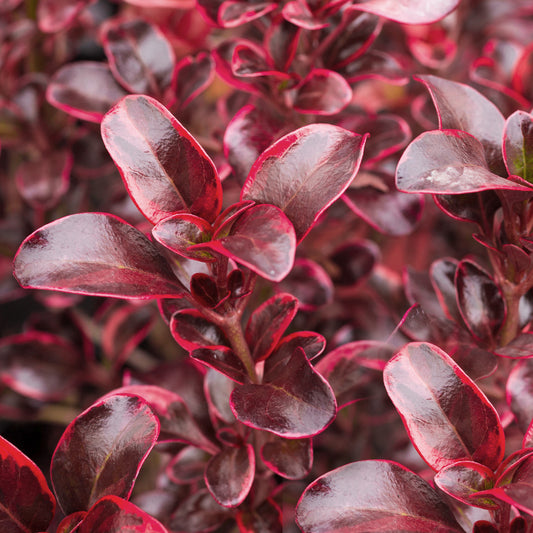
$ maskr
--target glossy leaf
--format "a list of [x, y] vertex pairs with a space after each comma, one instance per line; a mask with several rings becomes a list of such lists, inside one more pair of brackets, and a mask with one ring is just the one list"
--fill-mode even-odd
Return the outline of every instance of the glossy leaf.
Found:
[[25, 455], [7, 440], [0, 436], [0, 521], [3, 531], [17, 533], [31, 533], [47, 530], [54, 516], [56, 501], [47, 484], [45, 477], [39, 468]]
[[295, 228], [298, 241], [302, 240], [316, 221], [319, 215], [344, 192], [358, 171], [366, 138], [333, 125], [323, 124], [313, 124], [299, 129], [283, 137], [262, 153], [253, 166], [242, 190], [241, 199], [276, 205], [285, 213]]
[[145, 402], [138, 397], [115, 394], [94, 404], [75, 419], [67, 428], [57, 446], [52, 459], [51, 470], [52, 484], [59, 503], [65, 514], [88, 509], [100, 498], [107, 495], [112, 495], [128, 498], [131, 493], [135, 480], [146, 457], [155, 444], [159, 434], [159, 422], [152, 411]]
[[305, 477], [311, 469], [313, 460], [313, 449], [311, 439], [285, 439], [274, 437], [261, 447], [261, 458], [268, 468], [280, 476], [287, 479], [301, 479]]
[[300, 113], [311, 113], [315, 115], [332, 115], [341, 112], [344, 108], [348, 106], [352, 99], [352, 89], [346, 80], [339, 73], [325, 69], [314, 69], [302, 82], [297, 89], [297, 93], [293, 104], [293, 108]]
[[188, 56], [184, 58], [176, 65], [172, 84], [176, 95], [176, 98], [180, 108], [184, 108], [208, 87], [214, 79], [215, 75], [215, 64], [211, 55], [205, 52], [200, 52], [194, 56]]
[[159, 96], [169, 87], [173, 73], [175, 61], [174, 51], [169, 42], [157, 27], [141, 19], [126, 20], [112, 20], [104, 26], [102, 39], [104, 48], [111, 69], [116, 79], [131, 93], [148, 94]]
[[272, 297], [255, 310], [253, 312], [250, 317], [245, 330], [245, 337], [248, 344], [252, 349], [252, 357], [256, 363], [265, 359], [270, 355], [297, 312], [298, 304], [298, 300], [290, 294], [282, 293]]
[[186, 484], [195, 483], [203, 479], [206, 463], [209, 456], [204, 451], [192, 446], [187, 446], [176, 455], [170, 462], [165, 469], [165, 471], [171, 481], [177, 484]]
[[506, 314], [505, 303], [501, 291], [488, 274], [476, 264], [465, 259], [459, 263], [455, 277], [455, 283], [459, 310], [468, 328], [475, 337], [484, 341], [493, 339], [504, 321]]
[[265, 373], [261, 384], [236, 385], [231, 395], [231, 408], [236, 417], [245, 424], [255, 428], [266, 430], [286, 438], [296, 438], [312, 436], [322, 431], [331, 423], [336, 413], [336, 403], [332, 390], [324, 379], [313, 369], [302, 348], [296, 348], [289, 358], [283, 350], [272, 355], [265, 363]]
[[324, 337], [318, 333], [306, 331], [299, 331], [285, 336], [278, 344], [275, 349], [276, 353], [283, 351], [285, 355], [282, 357], [289, 357], [297, 346], [298, 347], [302, 348], [308, 359], [312, 360], [320, 355], [324, 350], [326, 345], [326, 341]]
[[520, 176], [529, 182], [533, 182], [533, 116], [523, 111], [516, 111], [507, 120], [505, 124], [503, 144], [503, 149], [504, 161], [509, 174]]
[[128, 93], [117, 83], [108, 66], [104, 63], [81, 61], [65, 65], [52, 76], [47, 88], [46, 96], [49, 103], [59, 109], [79, 119], [100, 123], [105, 113], [117, 102]]
[[519, 334], [510, 342], [504, 346], [496, 348], [494, 351], [497, 356], [513, 358], [529, 358], [533, 357], [533, 333], [529, 332], [525, 332]]
[[80, 511], [78, 512], [72, 513], [63, 519], [60, 523], [57, 529], [56, 533], [70, 533], [75, 530], [76, 527], [80, 524], [83, 519], [88, 513], [85, 511]]
[[37, 18], [40, 31], [47, 33], [54, 33], [66, 29], [73, 24], [76, 18], [86, 7], [95, 2], [95, 0], [40, 0], [37, 6]]
[[75, 531], [78, 533], [137, 533], [141, 531], [153, 533], [168, 533], [166, 528], [158, 521], [132, 503], [114, 495], [108, 495], [97, 501], [91, 508], [83, 520], [81, 524]]
[[230, 396], [235, 386], [235, 382], [222, 373], [209, 369], [206, 375], [204, 387], [206, 396], [211, 410], [216, 417], [230, 425], [235, 421], [235, 417], [230, 407]]
[[240, 508], [236, 517], [236, 521], [240, 532], [245, 533], [252, 531], [255, 533], [265, 533], [282, 531], [283, 527], [283, 517], [282, 510], [273, 500], [269, 498], [253, 509]]
[[227, 345], [228, 343], [222, 331], [216, 325], [204, 318], [200, 312], [194, 309], [185, 309], [174, 314], [171, 319], [170, 324], [171, 332], [174, 338], [185, 350], [190, 351], [208, 346], [215, 347]]
[[438, 194], [457, 194], [477, 192], [495, 189], [504, 189], [520, 191], [533, 192], [533, 190], [492, 173], [487, 166], [482, 144], [474, 137], [463, 131], [446, 129], [423, 133], [414, 140], [403, 153], [396, 170], [396, 183], [399, 190], [406, 192], [420, 192]]
[[533, 419], [533, 360], [528, 359], [519, 362], [509, 373], [506, 385], [506, 391], [507, 401], [515, 417], [522, 432], [526, 431], [530, 423]]
[[486, 159], [491, 169], [500, 169], [502, 139], [505, 121], [503, 115], [491, 101], [470, 86], [430, 75], [418, 77], [426, 86], [432, 98], [438, 114], [440, 129], [453, 129], [465, 131], [478, 139], [484, 147]]
[[291, 269], [293, 264], [296, 245], [296, 239], [293, 226], [282, 210], [272, 205], [257, 205], [246, 210], [233, 225], [229, 235], [217, 238], [205, 244], [192, 246], [192, 250], [211, 250], [226, 256], [243, 265], [265, 278], [274, 281], [279, 281], [285, 277]]
[[401, 531], [407, 533], [456, 533], [463, 532], [462, 528], [458, 525], [449, 509], [435, 490], [421, 478], [397, 463], [371, 460], [347, 464], [320, 477], [307, 487], [299, 501], [296, 512], [296, 521], [304, 533], [353, 533]]
[[354, 4], [353, 8], [365, 11], [405, 24], [428, 24], [440, 20], [453, 11], [458, 5], [461, 0], [441, 0], [429, 3], [423, 0], [411, 0], [399, 2], [392, 0], [367, 0], [360, 3]]
[[327, 22], [320, 17], [315, 15], [309, 6], [306, 0], [291, 0], [283, 6], [282, 13], [283, 17], [297, 27], [309, 30], [316, 30], [327, 26]]
[[504, 437], [502, 425], [494, 408], [476, 385], [445, 352], [436, 346], [426, 343], [410, 343], [391, 359], [384, 370], [385, 386], [409, 433], [410, 438], [424, 460], [436, 470], [462, 460], [478, 462], [494, 470], [503, 458], [504, 448]]
[[457, 302], [457, 298], [455, 284], [455, 278], [459, 262], [452, 258], [442, 258], [434, 261], [430, 267], [430, 272], [431, 282], [441, 306], [447, 317], [453, 320], [460, 322], [460, 315]]
[[380, 257], [380, 252], [379, 247], [372, 241], [362, 240], [360, 241], [346, 242], [342, 245], [334, 250], [328, 259], [335, 265], [334, 282], [340, 286], [355, 286], [361, 283], [369, 277], [374, 267], [377, 263]]
[[[248, 1], [244, 0], [224, 0], [221, 4], [218, 14], [218, 22], [222, 27], [229, 28], [239, 26], [256, 19], [268, 13], [276, 8], [276, 4], [272, 2], [259, 0]], [[199, 2], [200, 5], [205, 2]]]
[[250, 491], [253, 482], [255, 470], [255, 457], [252, 445], [246, 444], [247, 445], [235, 447], [227, 447], [210, 459], [205, 471], [205, 480], [209, 490], [217, 502], [226, 507], [236, 507], [242, 503]]
[[83, 294], [129, 298], [157, 298], [183, 295], [185, 289], [174, 276], [166, 261], [160, 254], [156, 246], [139, 231], [115, 216], [99, 213], [83, 213], [64, 217], [44, 226], [26, 238], [18, 250], [14, 263], [14, 274], [23, 287], [47, 289]]
[[152, 223], [156, 224], [165, 218], [178, 212], [187, 212], [210, 221], [214, 220], [220, 209], [221, 203], [221, 186], [215, 166], [209, 157], [193, 137], [174, 117], [166, 108], [155, 99], [140, 95], [132, 95], [124, 98], [106, 115], [102, 122], [102, 136], [106, 147], [118, 168], [130, 195], [141, 211]]
[[468, 505], [472, 505], [491, 510], [499, 509], [499, 505], [493, 500], [489, 498], [477, 495], [478, 492], [491, 489], [494, 485], [496, 480], [493, 472], [485, 466], [478, 463], [466, 461], [462, 461], [452, 464], [440, 470], [435, 477], [435, 482], [438, 487], [446, 493]]
[[195, 349], [190, 352], [191, 357], [209, 367], [220, 372], [235, 382], [243, 384], [249, 379], [248, 373], [243, 363], [230, 347], [223, 346], [217, 346], [206, 348], [204, 347]]

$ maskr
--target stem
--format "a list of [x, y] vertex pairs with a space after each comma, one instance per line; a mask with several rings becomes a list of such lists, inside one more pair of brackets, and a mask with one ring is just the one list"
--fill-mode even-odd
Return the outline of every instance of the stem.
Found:
[[500, 344], [504, 346], [513, 340], [518, 334], [520, 326], [520, 321], [519, 306], [521, 295], [520, 287], [507, 280], [502, 280], [501, 286], [506, 305], [507, 311], [506, 318], [500, 333]]

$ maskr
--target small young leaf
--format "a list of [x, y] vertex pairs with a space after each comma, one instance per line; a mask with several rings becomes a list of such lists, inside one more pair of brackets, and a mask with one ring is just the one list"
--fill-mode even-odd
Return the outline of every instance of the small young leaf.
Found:
[[504, 130], [503, 149], [504, 161], [509, 174], [513, 175], [517, 175], [529, 182], [533, 184], [533, 116], [523, 111], [516, 111], [506, 121]]
[[25, 239], [18, 251], [14, 261], [14, 274], [22, 287], [48, 289], [74, 293], [125, 298], [144, 298], [179, 297], [186, 290], [175, 277], [167, 263], [154, 244], [141, 232], [113, 215], [98, 213], [80, 213], [61, 218], [42, 227]]
[[208, 87], [215, 78], [215, 63], [211, 54], [204, 52], [200, 52], [193, 56], [188, 56], [184, 58], [176, 65], [172, 85], [176, 94], [176, 99], [178, 104], [181, 109], [185, 107]]

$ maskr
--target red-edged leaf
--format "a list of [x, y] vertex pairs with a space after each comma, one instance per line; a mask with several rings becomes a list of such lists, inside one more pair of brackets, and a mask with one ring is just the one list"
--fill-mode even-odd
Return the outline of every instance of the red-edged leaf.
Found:
[[57, 529], [56, 533], [70, 533], [75, 530], [76, 527], [80, 524], [83, 519], [88, 513], [85, 511], [80, 511], [78, 512], [72, 513], [63, 519], [59, 525]]
[[200, 52], [194, 56], [188, 56], [184, 58], [176, 65], [172, 84], [176, 95], [177, 101], [181, 109], [185, 107], [208, 87], [214, 79], [215, 75], [215, 63], [211, 54], [204, 52]]
[[37, 18], [40, 31], [47, 33], [53, 33], [58, 32], [67, 28], [73, 23], [82, 10], [91, 4], [95, 3], [96, 0], [40, 0], [37, 6]]
[[313, 460], [313, 449], [311, 439], [284, 439], [273, 436], [261, 449], [261, 458], [268, 468], [282, 477], [288, 479], [301, 479], [305, 477], [311, 469]]
[[333, 71], [325, 69], [314, 69], [302, 82], [299, 86], [293, 104], [293, 109], [301, 113], [308, 113], [316, 115], [332, 115], [338, 113], [348, 106], [352, 99], [352, 89], [346, 80], [339, 74]]
[[36, 209], [46, 210], [56, 206], [68, 189], [73, 161], [72, 154], [67, 150], [60, 149], [47, 156], [21, 164], [17, 169], [16, 180], [17, 189], [26, 202]]
[[435, 204], [445, 213], [455, 219], [477, 223], [482, 229], [486, 225], [488, 220], [492, 221], [494, 213], [500, 208], [501, 204], [496, 192], [492, 190], [486, 190], [481, 192], [470, 194], [456, 194], [448, 195], [444, 194], [434, 195]]
[[455, 276], [455, 283], [459, 310], [468, 328], [475, 337], [484, 341], [493, 339], [506, 318], [506, 308], [502, 294], [499, 288], [488, 274], [476, 264], [465, 259], [458, 264]]
[[44, 226], [25, 239], [18, 251], [14, 261], [14, 275], [23, 287], [48, 289], [74, 293], [125, 298], [157, 298], [183, 295], [185, 289], [175, 277], [167, 263], [154, 244], [146, 238], [144, 234], [115, 216], [101, 213], [82, 213], [64, 217]]
[[45, 477], [39, 468], [25, 455], [12, 444], [0, 436], [0, 522], [2, 526], [2, 530], [11, 533], [31, 533], [47, 530], [54, 516], [56, 501], [47, 484]]
[[329, 258], [336, 268], [334, 275], [334, 279], [335, 283], [341, 286], [354, 286], [361, 283], [370, 276], [373, 269], [380, 257], [380, 248], [372, 241], [366, 240], [362, 241], [346, 242], [342, 245], [333, 251]]
[[288, 358], [284, 350], [272, 354], [265, 364], [265, 373], [261, 384], [236, 385], [231, 395], [231, 408], [236, 417], [245, 424], [255, 428], [266, 430], [286, 438], [296, 438], [312, 436], [322, 431], [331, 423], [336, 413], [336, 404], [333, 392], [325, 380], [313, 369], [302, 348], [296, 348]]
[[81, 354], [73, 345], [62, 338], [48, 333], [34, 331], [19, 335], [7, 336], [0, 340], [0, 381], [20, 394], [41, 401], [51, 401], [63, 398], [80, 379], [83, 371], [83, 360]]
[[436, 470], [462, 460], [478, 462], [492, 469], [498, 466], [504, 455], [504, 437], [502, 425], [494, 408], [476, 385], [457, 365], [450, 356], [436, 346], [428, 343], [410, 343], [394, 356], [385, 367], [384, 374], [385, 386], [409, 433], [410, 438], [424, 460]]
[[328, 22], [320, 17], [315, 15], [311, 10], [306, 0], [291, 0], [283, 6], [282, 13], [283, 17], [294, 25], [301, 28], [309, 30], [315, 30], [323, 28], [328, 25]]
[[298, 306], [298, 300], [290, 294], [282, 293], [274, 296], [265, 302], [252, 313], [246, 327], [245, 333], [245, 337], [248, 344], [252, 349], [252, 356], [255, 362], [257, 362], [265, 359], [270, 355], [297, 312]]
[[129, 92], [161, 96], [171, 83], [175, 62], [174, 51], [169, 42], [157, 27], [141, 19], [136, 19], [124, 21], [113, 19], [104, 26], [102, 37], [103, 46], [111, 69], [115, 77]]
[[527, 430], [530, 423], [533, 419], [533, 359], [527, 359], [519, 362], [509, 373], [506, 385], [506, 391], [507, 401], [518, 423], [519, 428], [524, 432]]
[[533, 116], [523, 111], [516, 111], [507, 120], [505, 124], [503, 144], [503, 149], [504, 161], [509, 174], [518, 175], [529, 182], [533, 182]]
[[222, 373], [209, 369], [206, 376], [204, 386], [206, 397], [208, 401], [210, 409], [219, 419], [229, 424], [235, 423], [235, 417], [230, 407], [230, 396], [235, 386], [234, 381]]
[[413, 533], [459, 533], [464, 531], [457, 523], [450, 510], [435, 490], [420, 477], [397, 463], [370, 460], [347, 464], [320, 477], [307, 487], [299, 501], [296, 512], [296, 521], [304, 533], [357, 533], [376, 532], [388, 533], [392, 532]]
[[91, 508], [76, 531], [78, 533], [139, 533], [140, 531], [154, 533], [168, 533], [167, 529], [157, 520], [130, 502], [114, 495], [107, 495], [96, 502]]
[[288, 80], [292, 77], [284, 72], [277, 71], [268, 63], [267, 58], [262, 48], [250, 42], [243, 41], [235, 46], [232, 57], [231, 66], [233, 75], [237, 77], [252, 78], [259, 78], [268, 76], [279, 81], [284, 80]]
[[104, 398], [118, 394], [125, 394], [137, 396], [147, 403], [159, 420], [161, 429], [157, 442], [182, 442], [196, 446], [205, 450], [210, 453], [217, 453], [219, 448], [204, 435], [181, 396], [167, 389], [153, 385], [128, 385], [114, 390]]
[[494, 349], [495, 354], [502, 357], [517, 358], [529, 358], [533, 357], [533, 332], [524, 332], [526, 333], [521, 333], [505, 346]]
[[501, 168], [501, 153], [502, 139], [505, 121], [503, 115], [493, 103], [480, 93], [468, 85], [429, 75], [425, 75], [418, 78], [427, 88], [432, 98], [438, 114], [439, 124], [440, 129], [453, 129], [465, 131], [478, 139], [484, 147], [486, 159], [490, 168]]
[[276, 205], [285, 213], [294, 226], [299, 242], [308, 233], [320, 214], [344, 192], [358, 171], [366, 138], [333, 125], [325, 124], [313, 124], [299, 129], [283, 137], [262, 153], [253, 166], [242, 190], [241, 199]]
[[193, 8], [195, 3], [194, 0], [125, 0], [125, 2], [132, 5], [144, 7], [155, 8], [159, 7], [164, 8], [178, 9], [187, 10]]
[[487, 166], [482, 144], [473, 136], [463, 131], [447, 129], [422, 133], [405, 150], [398, 164], [396, 171], [396, 183], [399, 190], [406, 192], [420, 192], [438, 194], [457, 194], [477, 192], [495, 189], [506, 189], [533, 193], [533, 190], [492, 173]]
[[117, 102], [128, 93], [118, 84], [107, 65], [103, 63], [83, 61], [79, 61], [63, 67], [53, 75], [47, 87], [46, 98], [50, 104], [79, 119], [100, 123], [105, 113]]
[[253, 509], [241, 508], [235, 518], [241, 533], [261, 533], [278, 532], [283, 530], [283, 514], [281, 509], [274, 501], [269, 498]]
[[170, 323], [171, 332], [174, 338], [185, 350], [190, 351], [200, 348], [207, 347], [215, 347], [227, 345], [228, 343], [222, 331], [216, 325], [204, 318], [200, 312], [194, 309], [186, 309], [176, 312], [172, 317]]
[[195, 483], [203, 479], [206, 465], [209, 456], [202, 450], [193, 446], [187, 446], [176, 455], [166, 467], [165, 471], [171, 481], [178, 484], [186, 484]]
[[281, 209], [273, 205], [258, 205], [248, 208], [234, 223], [228, 236], [219, 237], [205, 244], [192, 246], [191, 250], [210, 250], [220, 253], [249, 268], [261, 276], [273, 281], [280, 281], [289, 273], [293, 265], [296, 246], [296, 239], [294, 229], [290, 221]]
[[288, 71], [296, 53], [301, 32], [300, 28], [290, 23], [281, 16], [273, 18], [265, 33], [265, 49], [268, 55], [269, 61], [280, 71]]
[[493, 488], [496, 480], [493, 471], [485, 466], [475, 462], [467, 461], [459, 461], [448, 466], [440, 470], [435, 477], [435, 484], [442, 490], [449, 495], [468, 505], [472, 505], [486, 509], [493, 510], [498, 509], [499, 505], [492, 499], [483, 496], [479, 496], [475, 493]]
[[352, 8], [363, 10], [403, 24], [428, 24], [440, 20], [453, 11], [459, 4], [461, 0], [441, 0], [429, 2], [425, 0], [409, 0], [398, 2], [394, 0], [367, 0], [363, 2], [354, 4]]
[[205, 480], [209, 490], [217, 502], [226, 507], [235, 507], [241, 504], [248, 494], [253, 483], [255, 471], [255, 457], [253, 446], [248, 443], [243, 446], [235, 447], [227, 447], [210, 459], [205, 471]]
[[130, 195], [143, 214], [154, 224], [178, 212], [187, 212], [210, 221], [214, 220], [220, 209], [221, 203], [221, 185], [215, 166], [209, 157], [193, 137], [162, 104], [150, 97], [139, 95], [130, 95], [121, 100], [102, 120], [102, 136], [104, 143], [120, 172]]
[[197, 348], [190, 352], [191, 357], [207, 366], [220, 372], [235, 382], [243, 384], [250, 378], [244, 365], [239, 357], [235, 354], [231, 348], [223, 346], [217, 346], [208, 348]]
[[442, 309], [448, 318], [460, 322], [460, 314], [458, 309], [455, 282], [455, 278], [459, 262], [452, 258], [441, 258], [433, 262], [430, 267], [430, 274], [431, 282]]
[[137, 397], [122, 395], [110, 395], [109, 397], [94, 404], [75, 419], [66, 429], [54, 452], [51, 465], [51, 476], [55, 494], [62, 509], [65, 514], [88, 509], [100, 498], [110, 494], [126, 498], [130, 496], [135, 480], [146, 457], [155, 444], [159, 434], [159, 423], [155, 415], [145, 402]]
[[283, 356], [289, 357], [297, 346], [303, 349], [308, 359], [312, 360], [321, 354], [324, 350], [326, 345], [326, 341], [324, 337], [318, 333], [307, 331], [300, 331], [288, 335], [283, 338], [276, 347], [276, 353], [282, 351], [287, 355]]

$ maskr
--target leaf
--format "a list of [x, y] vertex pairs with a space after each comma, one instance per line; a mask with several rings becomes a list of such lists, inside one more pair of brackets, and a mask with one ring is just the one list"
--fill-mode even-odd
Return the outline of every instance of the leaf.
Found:
[[455, 279], [455, 283], [459, 310], [468, 328], [474, 337], [483, 341], [489, 341], [495, 338], [506, 317], [506, 307], [501, 291], [489, 275], [476, 264], [465, 259], [458, 264]]
[[441, 307], [449, 319], [454, 320], [460, 323], [461, 316], [458, 308], [455, 284], [455, 278], [459, 263], [458, 261], [452, 258], [441, 258], [434, 261], [430, 267], [430, 274], [431, 282]]
[[333, 125], [325, 124], [313, 124], [296, 130], [277, 141], [263, 152], [255, 162], [242, 189], [241, 199], [276, 205], [285, 213], [294, 226], [298, 242], [308, 233], [320, 214], [340, 196], [348, 186], [358, 171], [366, 138]]
[[116, 82], [108, 66], [104, 63], [84, 61], [79, 61], [64, 66], [53, 75], [47, 87], [46, 96], [48, 102], [53, 106], [77, 118], [97, 123], [101, 122], [104, 115], [114, 104], [128, 93]]
[[216, 347], [229, 345], [221, 329], [210, 321], [204, 318], [200, 312], [194, 309], [186, 309], [176, 312], [172, 317], [170, 323], [171, 333], [178, 344], [187, 351], [191, 351], [198, 348], [209, 347]]
[[533, 333], [529, 332], [523, 332], [525, 333], [520, 333], [509, 343], [502, 347], [495, 348], [494, 353], [500, 357], [519, 358], [529, 358], [533, 357]]
[[478, 492], [491, 489], [494, 485], [496, 480], [493, 472], [485, 466], [478, 463], [467, 461], [458, 461], [438, 471], [435, 477], [435, 484], [448, 495], [461, 501], [467, 505], [475, 506], [491, 510], [497, 510], [500, 506], [490, 498], [478, 495]]
[[397, 463], [375, 460], [368, 460], [348, 464], [327, 473], [316, 480], [307, 487], [299, 501], [296, 511], [296, 521], [304, 533], [357, 533], [376, 532], [389, 533], [393, 531], [405, 533], [458, 533], [464, 531], [456, 522], [451, 512], [435, 490], [421, 478]]
[[334, 419], [336, 412], [336, 403], [332, 390], [322, 376], [315, 371], [309, 362], [302, 348], [296, 348], [289, 358], [284, 351], [278, 352], [266, 360], [263, 382], [259, 384], [236, 385], [231, 395], [231, 408], [238, 420], [251, 427], [265, 430], [286, 438], [298, 438], [312, 436], [324, 430]]
[[509, 373], [506, 385], [506, 395], [509, 406], [517, 421], [519, 427], [522, 432], [526, 431], [530, 423], [533, 419], [533, 359], [527, 359], [519, 362], [513, 367]]
[[316, 30], [321, 29], [328, 25], [327, 21], [322, 19], [320, 16], [316, 16], [311, 10], [306, 0], [291, 0], [283, 6], [282, 13], [283, 17], [297, 27], [309, 30]]
[[503, 151], [504, 161], [509, 174], [517, 175], [529, 182], [533, 184], [533, 116], [523, 111], [517, 111], [507, 118], [505, 123], [503, 145]]
[[225, 256], [249, 268], [261, 276], [272, 281], [280, 281], [289, 273], [293, 265], [296, 246], [296, 239], [293, 226], [285, 214], [278, 208], [273, 205], [259, 205], [248, 208], [234, 223], [228, 236], [215, 237], [212, 241], [199, 245], [194, 245], [190, 250], [211, 250]]
[[332, 115], [340, 112], [350, 104], [353, 95], [351, 87], [345, 79], [339, 73], [326, 69], [313, 69], [307, 77], [302, 81], [297, 90], [293, 105], [293, 109], [301, 113], [307, 113], [317, 115]]
[[143, 400], [137, 397], [115, 394], [95, 403], [69, 424], [55, 450], [51, 465], [51, 479], [58, 502], [65, 514], [89, 509], [100, 498], [107, 495], [112, 495], [129, 498], [137, 475], [148, 454], [155, 444], [159, 434], [159, 423], [153, 412]]
[[240, 508], [235, 519], [241, 532], [267, 533], [274, 532], [278, 532], [283, 530], [283, 514], [280, 508], [272, 499], [268, 498], [259, 505], [253, 509]]
[[208, 348], [197, 348], [190, 352], [191, 357], [207, 366], [216, 370], [235, 382], [243, 384], [250, 378], [244, 365], [231, 348], [223, 346], [217, 346]]
[[447, 129], [422, 133], [407, 147], [399, 161], [396, 171], [396, 185], [400, 191], [439, 194], [455, 194], [470, 193], [498, 189], [522, 191], [533, 193], [533, 189], [529, 189], [519, 184], [492, 173], [488, 168], [481, 143], [474, 137], [464, 131]]
[[87, 511], [77, 511], [79, 512], [72, 513], [63, 519], [60, 523], [55, 533], [70, 533], [75, 530], [76, 526], [77, 526], [82, 522], [83, 518], [87, 515]]
[[7, 440], [0, 436], [0, 521], [3, 531], [18, 533], [31, 533], [47, 530], [54, 516], [56, 501], [47, 484], [45, 477], [36, 464]]
[[236, 507], [240, 505], [247, 496], [250, 490], [254, 479], [255, 469], [255, 457], [253, 447], [250, 443], [243, 446], [233, 447], [226, 447], [216, 455], [212, 457], [207, 465], [205, 472], [205, 478], [206, 484], [210, 492], [218, 503], [226, 507]]
[[270, 440], [263, 445], [261, 449], [261, 458], [268, 468], [278, 475], [286, 479], [302, 479], [310, 472], [313, 461], [313, 448], [311, 439], [288, 439], [272, 436]]
[[504, 456], [504, 433], [497, 412], [477, 386], [443, 350], [429, 343], [409, 343], [392, 358], [384, 369], [384, 380], [387, 391], [406, 427], [412, 442], [422, 457], [433, 469], [438, 470], [457, 461], [475, 461], [495, 470]]
[[367, 0], [361, 3], [357, 3], [353, 5], [353, 9], [357, 9], [375, 14], [394, 21], [405, 24], [427, 24], [435, 22], [443, 18], [454, 10], [458, 5], [461, 0], [441, 0], [434, 2], [428, 2], [424, 0], [404, 0], [400, 2], [393, 0]]
[[432, 98], [438, 114], [439, 124], [439, 129], [449, 129], [462, 130], [477, 138], [483, 145], [489, 168], [499, 170], [501, 166], [501, 148], [505, 119], [497, 107], [489, 100], [475, 89], [464, 84], [430, 75], [426, 75], [416, 78], [426, 86]]
[[253, 311], [248, 321], [245, 331], [245, 338], [252, 351], [252, 358], [256, 363], [267, 358], [272, 352], [285, 331], [297, 313], [298, 307], [298, 300], [290, 294], [286, 293], [281, 293], [270, 298], [259, 307]]
[[180, 484], [186, 484], [195, 483], [203, 479], [207, 460], [209, 456], [202, 450], [193, 446], [187, 446], [176, 455], [171, 460], [165, 469], [165, 473], [173, 483]]
[[334, 250], [329, 257], [335, 268], [334, 275], [334, 282], [340, 286], [355, 286], [360, 284], [371, 275], [372, 271], [379, 260], [381, 253], [379, 248], [373, 241], [365, 240], [358, 241], [346, 242]]
[[102, 43], [112, 71], [115, 77], [130, 93], [149, 94], [160, 97], [170, 85], [174, 69], [175, 61], [174, 51], [169, 42], [163, 34], [157, 27], [141, 19], [123, 20], [112, 19], [104, 27], [102, 31]]
[[85, 8], [94, 3], [96, 0], [40, 0], [37, 5], [37, 17], [39, 30], [45, 33], [55, 33], [66, 29], [73, 24], [75, 20]]
[[91, 508], [83, 520], [80, 526], [76, 529], [76, 533], [137, 533], [141, 531], [153, 533], [168, 533], [166, 528], [158, 521], [132, 503], [114, 495], [107, 495], [96, 502]]
[[27, 237], [21, 245], [14, 260], [14, 275], [23, 287], [46, 289], [82, 294], [128, 298], [147, 298], [178, 297], [184, 294], [185, 289], [176, 278], [154, 244], [138, 230], [115, 216], [101, 213], [81, 213], [67, 216], [45, 225]]
[[131, 95], [124, 98], [107, 113], [102, 122], [102, 138], [124, 181], [131, 197], [146, 218], [156, 224], [165, 218], [178, 212], [187, 212], [210, 221], [214, 220], [221, 207], [221, 184], [213, 162], [197, 142], [163, 105], [151, 97], [140, 95]]
[[215, 78], [215, 63], [212, 55], [206, 52], [200, 52], [193, 56], [188, 56], [179, 61], [175, 68], [172, 85], [176, 94], [177, 101], [181, 109], [185, 108], [188, 104], [209, 87]]

